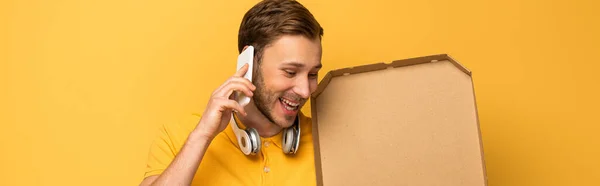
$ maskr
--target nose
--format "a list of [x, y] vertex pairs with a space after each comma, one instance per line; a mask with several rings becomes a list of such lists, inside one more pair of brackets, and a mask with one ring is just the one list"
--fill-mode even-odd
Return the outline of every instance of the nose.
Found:
[[309, 81], [308, 78], [305, 78], [299, 77], [296, 79], [296, 83], [293, 89], [293, 90], [296, 94], [300, 96], [304, 99], [308, 99], [310, 95]]

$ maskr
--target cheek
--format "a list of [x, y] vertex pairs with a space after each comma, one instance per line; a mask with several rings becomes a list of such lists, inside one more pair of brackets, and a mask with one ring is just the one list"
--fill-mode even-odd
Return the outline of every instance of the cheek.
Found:
[[276, 93], [283, 92], [292, 88], [294, 84], [294, 81], [288, 78], [282, 77], [272, 77], [269, 82], [266, 86], [273, 92]]

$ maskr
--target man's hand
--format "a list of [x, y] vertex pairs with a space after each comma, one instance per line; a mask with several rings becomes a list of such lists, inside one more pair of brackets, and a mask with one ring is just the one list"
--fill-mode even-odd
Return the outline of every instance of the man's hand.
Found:
[[234, 111], [243, 115], [246, 116], [247, 114], [244, 109], [234, 98], [234, 92], [237, 91], [241, 92], [249, 97], [253, 97], [253, 92], [256, 88], [248, 79], [242, 78], [248, 70], [248, 63], [241, 68], [231, 77], [212, 93], [206, 108], [195, 130], [200, 135], [208, 139], [212, 139], [219, 133], [225, 129], [231, 118], [231, 113]]
[[196, 172], [209, 145], [216, 135], [225, 129], [231, 118], [231, 113], [234, 111], [243, 115], [247, 115], [243, 107], [234, 100], [232, 95], [234, 91], [240, 91], [249, 97], [253, 96], [253, 92], [256, 88], [251, 82], [243, 77], [248, 70], [249, 66], [247, 63], [240, 69], [229, 79], [213, 92], [203, 115], [195, 129], [190, 134], [186, 142], [165, 171], [159, 175], [149, 176], [142, 181], [141, 186], [156, 185], [190, 185]]

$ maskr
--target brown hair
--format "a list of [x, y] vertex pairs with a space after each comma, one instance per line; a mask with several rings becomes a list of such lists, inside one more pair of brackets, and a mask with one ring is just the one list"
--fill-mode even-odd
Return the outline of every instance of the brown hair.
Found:
[[238, 35], [238, 50], [240, 54], [246, 45], [252, 45], [255, 49], [255, 60], [260, 64], [262, 57], [263, 49], [272, 42], [284, 35], [301, 35], [311, 39], [322, 38], [323, 34], [323, 29], [311, 13], [303, 5], [296, 1], [292, 0], [265, 0], [260, 2], [250, 9], [244, 16], [241, 23]]

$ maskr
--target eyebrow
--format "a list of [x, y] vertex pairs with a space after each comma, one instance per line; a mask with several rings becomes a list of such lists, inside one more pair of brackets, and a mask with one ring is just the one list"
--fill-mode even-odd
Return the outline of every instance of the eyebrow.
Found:
[[[305, 67], [305, 64], [303, 63], [301, 63], [293, 61], [292, 62], [288, 62], [284, 64], [287, 65], [289, 65], [299, 68]], [[323, 63], [319, 63], [318, 65], [313, 68], [320, 69], [321, 69], [323, 65], [321, 64]]]

